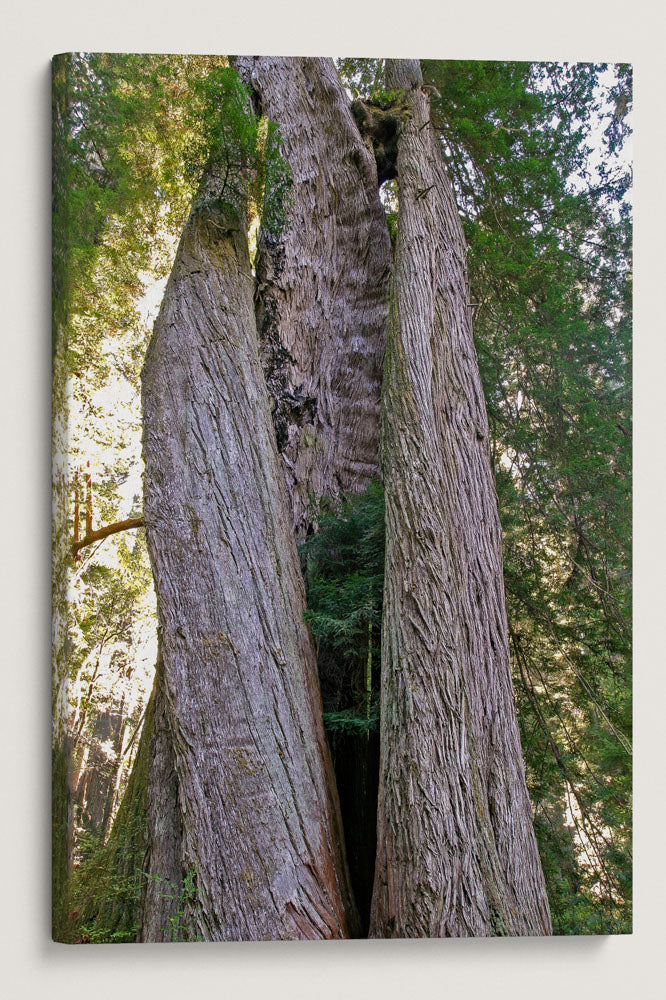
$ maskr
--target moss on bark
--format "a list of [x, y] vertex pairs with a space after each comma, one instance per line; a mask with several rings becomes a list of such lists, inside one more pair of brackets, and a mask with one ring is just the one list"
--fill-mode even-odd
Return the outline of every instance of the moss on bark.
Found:
[[93, 849], [72, 876], [68, 902], [68, 913], [60, 939], [69, 943], [116, 943], [137, 941], [141, 924], [145, 883], [146, 854], [148, 846], [148, 775], [150, 760], [150, 747], [154, 725], [154, 690], [147, 707], [145, 719], [130, 779], [107, 842]]

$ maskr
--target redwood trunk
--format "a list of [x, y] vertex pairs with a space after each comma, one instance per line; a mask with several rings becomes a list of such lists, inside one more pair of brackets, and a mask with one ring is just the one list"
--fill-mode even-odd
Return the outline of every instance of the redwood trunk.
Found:
[[205, 940], [344, 937], [355, 931], [355, 914], [348, 883], [337, 798], [321, 717], [321, 704], [312, 639], [303, 621], [304, 591], [260, 361], [245, 220], [226, 216], [214, 205], [193, 210], [182, 238], [143, 372], [146, 531], [157, 590], [166, 716], [172, 741], [182, 833], [180, 855], [183, 877], [190, 882], [182, 907], [186, 936]]
[[422, 89], [418, 62], [402, 61], [387, 67], [387, 87], [403, 90], [405, 120], [398, 144], [399, 219], [382, 404], [382, 463], [386, 494], [386, 549], [381, 708], [381, 756], [378, 824], [378, 852], [370, 936], [449, 936], [549, 934], [549, 910], [533, 828], [512, 691], [503, 584], [500, 522], [489, 455], [487, 418], [472, 334], [464, 237], [438, 139], [429, 125], [429, 99]]
[[308, 529], [310, 500], [349, 489], [362, 490], [379, 471], [378, 454], [380, 394], [386, 331], [388, 281], [391, 265], [390, 241], [379, 194], [374, 155], [362, 139], [331, 59], [242, 57], [234, 61], [252, 89], [261, 111], [280, 127], [283, 155], [291, 167], [292, 181], [286, 225], [281, 234], [262, 228], [258, 242], [256, 307], [262, 359], [296, 533], [300, 539]]

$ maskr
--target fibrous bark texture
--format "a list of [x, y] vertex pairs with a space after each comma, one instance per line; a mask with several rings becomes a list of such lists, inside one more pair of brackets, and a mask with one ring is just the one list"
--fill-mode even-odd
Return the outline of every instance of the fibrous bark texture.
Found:
[[262, 359], [297, 537], [302, 537], [308, 527], [308, 505], [312, 499], [350, 489], [361, 490], [378, 471], [379, 413], [387, 312], [387, 286], [391, 263], [390, 240], [378, 192], [377, 171], [373, 154], [361, 137], [333, 63], [329, 59], [236, 57], [235, 64], [253, 91], [261, 111], [280, 127], [282, 153], [291, 167], [292, 187], [287, 206], [287, 224], [280, 234], [263, 228], [259, 236], [256, 263], [257, 288], [256, 307]]
[[304, 591], [259, 355], [245, 220], [233, 218], [208, 197], [192, 214], [185, 229], [147, 356], [143, 377], [146, 532], [157, 590], [166, 711], [172, 740], [182, 832], [183, 922], [187, 936], [207, 940], [342, 937], [355, 932], [355, 919], [344, 858], [339, 810], [321, 716], [321, 705], [312, 640], [303, 620]]
[[164, 662], [161, 653], [157, 662], [151, 719], [149, 764], [147, 779], [148, 793], [147, 797], [148, 811], [147, 819], [148, 839], [147, 879], [140, 939], [147, 942], [169, 942], [183, 937], [180, 916], [183, 889], [182, 840], [183, 835], [178, 790], [174, 744], [164, 682]]
[[488, 445], [488, 426], [471, 327], [464, 237], [438, 139], [429, 126], [429, 97], [422, 91], [419, 63], [405, 61], [387, 67], [387, 87], [407, 89], [403, 97], [407, 115], [398, 146], [399, 221], [382, 406], [382, 462], [386, 495], [386, 548], [381, 707], [381, 754], [378, 823], [378, 853], [370, 936], [448, 936], [549, 934], [549, 911], [528, 799], [510, 675], [499, 519]]

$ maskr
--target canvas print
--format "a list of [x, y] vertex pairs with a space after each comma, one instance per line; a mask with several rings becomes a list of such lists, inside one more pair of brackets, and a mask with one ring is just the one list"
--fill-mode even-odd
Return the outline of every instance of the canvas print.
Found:
[[398, 59], [71, 53], [53, 60], [53, 937], [71, 943], [617, 934], [631, 931], [631, 66], [625, 65]]

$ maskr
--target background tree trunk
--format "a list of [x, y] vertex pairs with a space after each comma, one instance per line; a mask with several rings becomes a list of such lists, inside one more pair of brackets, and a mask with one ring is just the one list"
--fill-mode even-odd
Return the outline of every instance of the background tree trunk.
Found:
[[321, 716], [321, 701], [311, 638], [303, 620], [304, 590], [276, 448], [267, 394], [260, 365], [245, 219], [232, 218], [211, 201], [194, 209], [186, 226], [146, 359], [143, 376], [146, 531], [157, 591], [166, 707], [173, 745], [182, 827], [181, 868], [189, 886], [182, 911], [187, 936], [207, 940], [342, 937], [354, 932], [356, 924], [345, 861], [337, 797]]
[[[100, 932], [105, 940], [131, 941], [144, 939], [140, 936], [146, 885], [145, 874], [148, 843], [149, 771], [151, 756], [151, 743], [154, 735], [155, 687], [147, 704], [139, 742], [128, 783], [107, 841], [91, 868], [83, 868], [84, 882], [78, 885], [73, 902], [74, 909], [70, 916], [72, 929], [79, 934], [85, 928], [87, 940], [98, 941]], [[64, 939], [71, 940], [71, 934]]]
[[549, 934], [549, 911], [528, 799], [510, 675], [503, 582], [500, 524], [488, 446], [488, 426], [471, 327], [464, 237], [438, 139], [429, 126], [429, 97], [422, 91], [419, 63], [408, 60], [387, 66], [386, 87], [401, 90], [404, 120], [398, 146], [399, 220], [382, 405], [382, 459], [386, 496], [386, 561], [382, 643], [381, 746], [377, 865], [370, 936], [440, 936]]
[[307, 508], [312, 499], [350, 489], [362, 490], [378, 471], [379, 412], [391, 257], [390, 241], [379, 194], [374, 154], [363, 142], [335, 67], [330, 59], [239, 57], [234, 62], [252, 89], [260, 110], [279, 126], [283, 153], [291, 168], [292, 180], [286, 228], [279, 234], [264, 226], [260, 233], [256, 263], [257, 290], [256, 307], [262, 359], [297, 537], [302, 539], [308, 524]]

